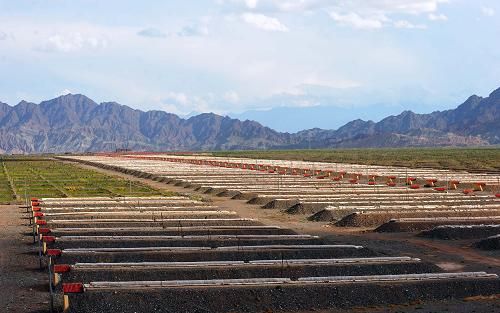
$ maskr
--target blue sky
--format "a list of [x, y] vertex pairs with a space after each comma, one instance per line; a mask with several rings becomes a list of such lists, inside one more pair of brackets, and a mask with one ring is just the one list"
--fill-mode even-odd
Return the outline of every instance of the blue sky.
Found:
[[[114, 101], [144, 110], [159, 109], [183, 115], [193, 112], [212, 112], [259, 119], [267, 125], [289, 131], [316, 126], [333, 129], [356, 117], [377, 120], [388, 114], [395, 114], [408, 109], [421, 113], [453, 108], [472, 94], [486, 96], [500, 84], [500, 1], [494, 0], [263, 0], [132, 1], [122, 0], [30, 0], [20, 1], [0, 0], [0, 101], [13, 105], [22, 100], [37, 102], [70, 92], [85, 94], [98, 102]], [[316, 117], [310, 114], [305, 125], [281, 123], [289, 116], [296, 119], [305, 112], [319, 112]], [[271, 110], [265, 119], [254, 111]], [[273, 123], [273, 112], [280, 123]]]

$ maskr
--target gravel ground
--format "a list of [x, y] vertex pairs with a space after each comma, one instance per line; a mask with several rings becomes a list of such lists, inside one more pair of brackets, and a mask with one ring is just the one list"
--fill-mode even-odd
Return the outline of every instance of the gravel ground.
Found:
[[24, 209], [20, 209], [18, 205], [0, 206], [0, 306], [2, 312], [38, 312], [36, 313], [47, 312], [49, 305], [48, 282], [48, 276], [38, 269], [38, 259], [32, 244], [32, 237], [24, 235], [27, 229], [28, 220], [24, 219], [22, 213]]

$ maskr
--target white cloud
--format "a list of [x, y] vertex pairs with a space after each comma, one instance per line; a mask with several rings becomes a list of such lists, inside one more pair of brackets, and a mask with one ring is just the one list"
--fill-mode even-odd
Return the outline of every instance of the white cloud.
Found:
[[227, 101], [228, 102], [232, 103], [236, 103], [240, 101], [240, 98], [238, 94], [234, 91], [229, 91], [224, 94], [223, 99]]
[[162, 102], [158, 104], [155, 104], [160, 108], [156, 108], [157, 110], [160, 109], [168, 113], [170, 113], [180, 115], [184, 115], [190, 113], [186, 111], [180, 111], [177, 106], [176, 104], [166, 102]]
[[168, 92], [165, 97], [165, 99], [168, 103], [168, 100], [172, 100], [177, 103], [182, 104], [187, 104], [188, 102], [188, 98], [186, 94], [177, 92]]
[[429, 20], [434, 21], [447, 21], [448, 19], [448, 17], [446, 15], [442, 14], [438, 14], [430, 13], [428, 16]]
[[259, 0], [245, 0], [245, 3], [247, 7], [251, 9], [255, 9], [257, 7], [258, 1]]
[[286, 1], [280, 0], [282, 1], [272, 1], [280, 11], [292, 12], [293, 11], [309, 11], [314, 9], [318, 9], [324, 7], [330, 3], [331, 5], [331, 1], [323, 0], [302, 0], [296, 1], [290, 0]]
[[137, 35], [145, 37], [156, 38], [163, 38], [167, 36], [167, 34], [160, 30], [156, 28], [147, 28], [138, 32]]
[[387, 26], [391, 26], [396, 28], [419, 29], [423, 29], [427, 26], [421, 23], [417, 24], [404, 19], [395, 19], [394, 16], [400, 17], [403, 15], [408, 15], [415, 18], [422, 14], [427, 13], [428, 19], [435, 21], [444, 21], [448, 18], [443, 14], [434, 13], [438, 10], [438, 5], [448, 1], [444, 0], [378, 0], [352, 0], [350, 1], [340, 1], [335, 5], [333, 5], [330, 15], [334, 21], [343, 26], [349, 26], [358, 29], [379, 29]]
[[211, 96], [203, 96], [189, 95], [182, 92], [175, 92], [169, 91], [163, 98], [160, 102], [163, 108], [169, 112], [179, 114], [187, 114], [193, 112], [207, 112], [214, 111], [213, 107], [207, 99]]
[[288, 28], [280, 22], [277, 18], [271, 17], [261, 14], [245, 13], [240, 16], [245, 22], [258, 28], [264, 30], [268, 31], [272, 31], [287, 32]]
[[337, 79], [333, 80], [329, 79], [319, 78], [317, 76], [313, 75], [313, 76], [307, 78], [303, 80], [302, 85], [306, 85], [322, 87], [330, 88], [335, 89], [342, 89], [358, 87], [360, 86], [360, 83], [355, 81], [344, 79]]
[[244, 10], [248, 9], [257, 10], [261, 12], [303, 12], [310, 11], [314, 9], [319, 9], [329, 7], [333, 4], [331, 0], [225, 0], [227, 1], [218, 0], [217, 3], [221, 5], [227, 5], [232, 7], [237, 10]]
[[295, 97], [299, 97], [303, 98], [311, 95], [311, 91], [314, 90], [312, 94], [319, 90], [327, 91], [340, 90], [344, 90], [359, 87], [363, 85], [359, 82], [347, 79], [334, 79], [324, 78], [319, 76], [315, 73], [309, 75], [304, 78], [300, 78], [296, 80], [294, 84], [289, 87], [278, 89], [273, 92], [272, 96], [283, 96], [283, 95]]
[[55, 96], [57, 97], [65, 95], [72, 94], [72, 91], [68, 89], [65, 89], [57, 93], [56, 94]]
[[449, 0], [337, 0], [335, 1], [329, 0], [242, 0], [231, 0], [227, 1], [218, 1], [219, 4], [237, 4], [239, 9], [246, 8], [257, 9], [263, 12], [302, 12], [320, 9], [342, 9], [343, 12], [348, 11], [359, 13], [366, 11], [376, 11], [382, 13], [418, 14], [435, 12], [439, 4], [449, 2]]
[[415, 13], [419, 13], [432, 12], [436, 11], [440, 3], [447, 3], [450, 1], [448, 0], [399, 0], [393, 2], [398, 2], [401, 4], [398, 6], [407, 10], [411, 10]]
[[348, 1], [340, 1], [340, 7], [347, 7], [351, 9], [356, 9], [356, 11], [374, 11], [386, 14], [409, 14], [416, 15], [424, 13], [431, 13], [436, 11], [440, 3], [448, 2], [448, 0], [352, 0]]
[[66, 52], [64, 53], [72, 52], [84, 49], [96, 49], [103, 48], [107, 46], [107, 40], [103, 38], [99, 38], [94, 36], [85, 36], [78, 32], [73, 33], [63, 34], [56, 34], [48, 37], [44, 45], [43, 45], [38, 49], [47, 52]]
[[398, 28], [417, 29], [425, 29], [426, 27], [426, 25], [420, 24], [414, 24], [408, 21], [404, 20], [398, 20], [393, 23], [394, 27]]
[[495, 11], [494, 9], [489, 7], [483, 7], [485, 6], [481, 7], [481, 11], [484, 16], [486, 16], [491, 17], [495, 15]]
[[7, 34], [1, 31], [0, 32], [0, 40], [6, 40], [7, 38]]
[[163, 94], [156, 103], [169, 112], [184, 115], [194, 112], [213, 112], [218, 114], [222, 114], [244, 108], [248, 103], [242, 100], [242, 97], [235, 90], [227, 90], [229, 91], [219, 93], [209, 92], [202, 94], [191, 94], [183, 92], [174, 91], [170, 91]]
[[[266, 16], [270, 13], [275, 12], [286, 12], [303, 13], [317, 11], [325, 11], [330, 12], [330, 17], [340, 25], [351, 27], [358, 29], [378, 29], [388, 26], [403, 28], [424, 28], [425, 26], [408, 22], [400, 23], [401, 15], [409, 15], [416, 17], [423, 14], [427, 14], [430, 20], [439, 20], [443, 21], [447, 19], [445, 15], [436, 13], [440, 5], [450, 0], [338, 0], [334, 1], [324, 0], [260, 0], [256, 1], [248, 0], [229, 0], [220, 3], [232, 6], [233, 10], [238, 11], [251, 9], [255, 12], [254, 15], [261, 14]], [[250, 19], [249, 15], [246, 19]], [[398, 19], [394, 18], [396, 15]]]
[[330, 12], [331, 18], [343, 26], [348, 26], [359, 29], [378, 29], [383, 27], [383, 19], [372, 17], [362, 17], [356, 13], [352, 12], [343, 15], [336, 12]]
[[291, 102], [295, 108], [296, 107], [305, 108], [319, 106], [321, 103], [313, 99], [293, 99]]
[[306, 93], [302, 85], [296, 85], [288, 88], [276, 90], [272, 95], [280, 95], [299, 96], [304, 96], [307, 94]]

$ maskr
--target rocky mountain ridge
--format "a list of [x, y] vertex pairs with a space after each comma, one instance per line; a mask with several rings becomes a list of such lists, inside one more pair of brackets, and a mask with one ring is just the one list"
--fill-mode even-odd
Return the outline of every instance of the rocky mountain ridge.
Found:
[[12, 107], [0, 101], [0, 153], [45, 153], [111, 151], [121, 148], [136, 150], [204, 150], [249, 149], [325, 148], [346, 147], [395, 147], [418, 146], [466, 146], [495, 145], [500, 143], [500, 87], [487, 97], [472, 96], [455, 109], [422, 114], [405, 111], [398, 115], [388, 117], [376, 123], [372, 121], [354, 120], [336, 130], [310, 129], [291, 134], [278, 132], [254, 121], [234, 119], [210, 113], [206, 113], [183, 119], [174, 114], [161, 111], [142, 111], [113, 102], [97, 103], [83, 95], [66, 95], [37, 104], [23, 101]]

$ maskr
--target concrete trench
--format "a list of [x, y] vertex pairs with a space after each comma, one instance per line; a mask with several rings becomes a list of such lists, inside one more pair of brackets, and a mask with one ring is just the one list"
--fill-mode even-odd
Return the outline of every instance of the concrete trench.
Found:
[[89, 289], [80, 294], [69, 294], [70, 312], [134, 313], [143, 308], [148, 308], [148, 312], [218, 312], [222, 313], [237, 312], [261, 312], [265, 310], [270, 310], [278, 312], [290, 312], [304, 310], [338, 308], [349, 308], [362, 306], [385, 305], [415, 301], [442, 300], [453, 298], [462, 298], [470, 295], [487, 294], [492, 290], [500, 288], [499, 280], [482, 280], [471, 279], [458, 281], [448, 280], [441, 280], [418, 282], [360, 283], [320, 284], [279, 284], [248, 286], [230, 286], [195, 288], [184, 287], [131, 289], [116, 290], [112, 289], [96, 290]]
[[277, 238], [273, 239], [259, 238], [254, 239], [236, 238], [227, 238], [221, 239], [213, 238], [221, 235], [212, 234], [204, 236], [163, 236], [159, 236], [154, 239], [149, 239], [153, 236], [142, 236], [136, 239], [130, 239], [124, 236], [120, 236], [109, 238], [103, 237], [99, 238], [97, 237], [77, 236], [82, 240], [72, 240], [66, 237], [56, 238], [55, 242], [48, 244], [48, 248], [61, 249], [84, 248], [98, 248], [117, 247], [124, 248], [147, 247], [208, 247], [213, 248], [217, 247], [238, 246], [269, 245], [317, 245], [322, 244], [322, 240], [318, 238], [307, 238], [303, 239], [285, 238], [281, 239]]
[[178, 206], [164, 206], [158, 207], [138, 206], [122, 207], [124, 206], [118, 207], [78, 207], [66, 208], [62, 207], [56, 208], [43, 208], [44, 213], [78, 213], [82, 212], [86, 213], [91, 212], [96, 212], [100, 213], [105, 212], [125, 212], [134, 211], [141, 212], [152, 211], [156, 212], [183, 211], [207, 211], [209, 210], [216, 211], [220, 208], [206, 204], [204, 205], [200, 205], [184, 204], [180, 203]]
[[112, 227], [178, 227], [182, 230], [183, 227], [203, 226], [235, 226], [239, 225], [243, 226], [262, 225], [262, 224], [252, 219], [238, 218], [194, 219], [180, 219], [176, 218], [170, 219], [164, 219], [158, 218], [154, 220], [150, 219], [102, 219], [98, 220], [92, 219], [62, 220], [51, 220], [49, 226], [54, 228], [73, 227], [90, 228], [99, 227], [103, 227], [107, 228]]
[[198, 250], [174, 249], [177, 247], [173, 247], [169, 250], [143, 251], [125, 250], [113, 252], [89, 250], [62, 250], [61, 256], [54, 259], [55, 264], [72, 264], [78, 262], [98, 262], [102, 263], [131, 262], [195, 262], [200, 260], [207, 261], [243, 261], [247, 262], [251, 260], [273, 260], [290, 259], [319, 258], [323, 259], [332, 258], [361, 257], [373, 257], [379, 255], [368, 249], [364, 248], [330, 248], [326, 249], [308, 248], [304, 248], [286, 249], [288, 248], [274, 249], [263, 248], [257, 249], [246, 249], [243, 247], [235, 247], [231, 250], [227, 249], [216, 249], [208, 247]]
[[121, 235], [138, 236], [157, 235], [172, 236], [177, 235], [181, 236], [186, 235], [203, 235], [207, 236], [214, 235], [227, 235], [231, 234], [236, 235], [249, 235], [253, 234], [268, 235], [290, 235], [297, 234], [293, 230], [275, 227], [257, 226], [239, 226], [237, 227], [211, 226], [184, 227], [182, 228], [176, 227], [139, 227], [117, 228], [70, 228], [52, 229], [50, 235], [56, 236], [117, 236]]
[[150, 211], [126, 211], [120, 212], [115, 211], [113, 212], [77, 212], [65, 214], [49, 213], [45, 214], [44, 219], [48, 221], [53, 220], [63, 221], [64, 220], [93, 219], [92, 220], [119, 218], [124, 219], [147, 219], [156, 220], [178, 218], [178, 219], [187, 218], [210, 219], [216, 218], [220, 219], [229, 218], [233, 218], [236, 216], [236, 212], [222, 211]]
[[290, 264], [285, 261], [281, 264], [271, 265], [241, 264], [237, 265], [195, 267], [172, 267], [155, 265], [136, 267], [132, 264], [118, 268], [111, 268], [105, 265], [93, 264], [93, 267], [74, 266], [67, 272], [61, 273], [55, 281], [59, 282], [58, 286], [61, 287], [61, 283], [76, 282], [113, 281], [129, 281], [186, 280], [233, 279], [268, 278], [290, 278], [295, 281], [300, 277], [352, 276], [428, 273], [439, 272], [439, 267], [417, 261], [393, 262], [354, 264]]
[[[56, 208], [66, 209], [92, 207], [98, 208], [121, 207], [127, 206], [134, 207], [134, 206], [141, 207], [151, 207], [155, 208], [159, 207], [182, 206], [192, 206], [195, 202], [199, 206], [203, 206], [207, 204], [197, 202], [187, 199], [167, 201], [146, 200], [134, 201], [133, 198], [114, 198], [117, 200], [109, 201], [83, 201], [79, 200], [72, 202], [68, 201], [68, 202], [63, 201], [61, 202], [51, 202], [50, 206], [47, 206], [47, 209], [58, 209]], [[42, 208], [46, 205], [41, 205]]]

